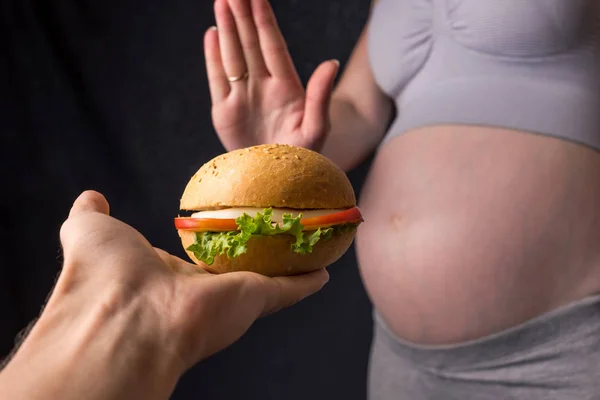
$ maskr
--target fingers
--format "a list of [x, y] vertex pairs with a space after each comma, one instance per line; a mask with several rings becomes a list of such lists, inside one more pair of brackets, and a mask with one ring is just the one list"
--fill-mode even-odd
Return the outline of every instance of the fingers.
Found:
[[105, 197], [101, 194], [95, 191], [89, 190], [80, 194], [78, 198], [75, 201], [70, 211], [69, 216], [70, 217], [83, 213], [92, 212], [98, 212], [104, 214], [109, 214], [109, 205]]
[[192, 361], [194, 363], [219, 351], [237, 340], [260, 317], [292, 305], [320, 290], [328, 280], [329, 276], [326, 270], [322, 269], [313, 273], [291, 277], [272, 278], [249, 272], [237, 272], [200, 276], [184, 277], [185, 284], [179, 291], [182, 295], [182, 300], [190, 301], [184, 309], [183, 327], [179, 331], [190, 331], [191, 325], [190, 347], [197, 349]]
[[244, 57], [236, 24], [230, 7], [227, 0], [216, 0], [214, 5], [216, 20], [218, 28], [218, 39], [220, 46], [220, 50], [223, 67], [225, 72], [228, 77], [237, 77], [242, 75], [248, 71]]
[[271, 75], [280, 78], [288, 79], [297, 77], [296, 71], [288, 51], [287, 46], [278, 26], [275, 16], [271, 7], [267, 0], [250, 0], [252, 12], [254, 16], [255, 24], [258, 30], [258, 34], [260, 45], [266, 66]]
[[269, 314], [284, 308], [290, 307], [303, 299], [319, 291], [329, 280], [329, 275], [325, 268], [311, 273], [289, 277], [264, 278], [264, 282], [254, 288], [256, 293], [252, 294], [258, 298], [263, 295], [264, 300], [264, 304], [261, 315]]
[[263, 76], [267, 73], [259, 41], [257, 30], [254, 21], [251, 8], [248, 0], [228, 0], [236, 25], [247, 66], [249, 74], [254, 78]]
[[329, 105], [335, 79], [339, 69], [339, 63], [336, 59], [321, 64], [315, 71], [309, 80], [306, 91], [306, 98], [305, 113], [302, 127], [302, 131], [306, 133], [308, 139], [313, 141], [318, 139], [327, 133], [329, 116]]
[[205, 35], [205, 55], [210, 85], [211, 95], [213, 102], [217, 102], [225, 98], [230, 92], [232, 87], [227, 79], [243, 76], [247, 72], [250, 78], [254, 79], [270, 75], [283, 79], [298, 79], [296, 71], [272, 9], [267, 0], [216, 0], [214, 6], [218, 30], [214, 32], [211, 28]]
[[[329, 274], [325, 268], [311, 273], [287, 277], [279, 277], [271, 278], [254, 273], [246, 272], [237, 272], [214, 275], [213, 283], [220, 293], [229, 300], [229, 307], [233, 308], [228, 312], [233, 315], [244, 309], [244, 317], [252, 320], [290, 306], [319, 291], [329, 281]], [[221, 306], [226, 306], [225, 302], [221, 301]], [[213, 288], [213, 300], [216, 292]]]
[[230, 85], [227, 78], [227, 75], [224, 69], [221, 54], [218, 33], [216, 27], [211, 27], [205, 34], [204, 40], [205, 58], [210, 93], [213, 104], [221, 101], [226, 98], [230, 91]]

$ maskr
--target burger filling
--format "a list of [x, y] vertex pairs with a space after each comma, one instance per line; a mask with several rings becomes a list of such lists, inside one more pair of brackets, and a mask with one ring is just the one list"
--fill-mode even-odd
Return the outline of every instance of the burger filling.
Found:
[[300, 254], [312, 253], [313, 248], [319, 241], [328, 239], [338, 233], [342, 233], [355, 228], [363, 221], [358, 207], [346, 210], [314, 210], [300, 211], [296, 210], [267, 208], [263, 209], [251, 208], [232, 208], [219, 210], [196, 212], [190, 218], [182, 217], [175, 219], [175, 225], [177, 229], [195, 231], [195, 242], [186, 248], [200, 260], [208, 265], [213, 264], [215, 256], [224, 255], [230, 258], [238, 257], [247, 251], [247, 242], [253, 235], [264, 236], [283, 234], [291, 235], [296, 239], [291, 245], [291, 250]]

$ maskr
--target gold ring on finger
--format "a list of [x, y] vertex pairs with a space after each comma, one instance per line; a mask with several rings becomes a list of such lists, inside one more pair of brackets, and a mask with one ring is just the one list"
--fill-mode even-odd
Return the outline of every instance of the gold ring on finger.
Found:
[[228, 77], [228, 81], [231, 82], [235, 82], [247, 79], [248, 77], [248, 72], [246, 71], [245, 73], [239, 76], [232, 77]]

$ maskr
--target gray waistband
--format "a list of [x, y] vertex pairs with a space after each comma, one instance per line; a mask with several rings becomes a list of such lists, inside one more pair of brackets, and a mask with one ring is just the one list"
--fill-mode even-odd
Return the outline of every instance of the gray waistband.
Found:
[[483, 338], [454, 345], [442, 346], [423, 346], [410, 343], [399, 338], [392, 332], [378, 313], [374, 311], [376, 339], [385, 341], [388, 348], [395, 352], [403, 358], [409, 359], [416, 364], [432, 368], [471, 366], [483, 361], [487, 362], [542, 346], [549, 345], [556, 341], [564, 342], [566, 338], [570, 338], [568, 342], [585, 344], [586, 340], [600, 341], [600, 296], [593, 296], [570, 304], [539, 316], [520, 325]]

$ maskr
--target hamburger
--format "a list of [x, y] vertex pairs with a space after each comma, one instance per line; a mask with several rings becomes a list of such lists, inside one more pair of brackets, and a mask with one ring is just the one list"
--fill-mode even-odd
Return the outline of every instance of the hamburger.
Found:
[[351, 246], [358, 226], [364, 220], [357, 206], [354, 190], [345, 173], [330, 160], [314, 151], [288, 145], [270, 144], [239, 149], [221, 155], [204, 164], [192, 177], [187, 184], [180, 200], [180, 216], [175, 218], [175, 225], [186, 253], [200, 267], [212, 273], [224, 273], [238, 271], [250, 271], [269, 276], [282, 276], [306, 273], [327, 267], [339, 259]]

